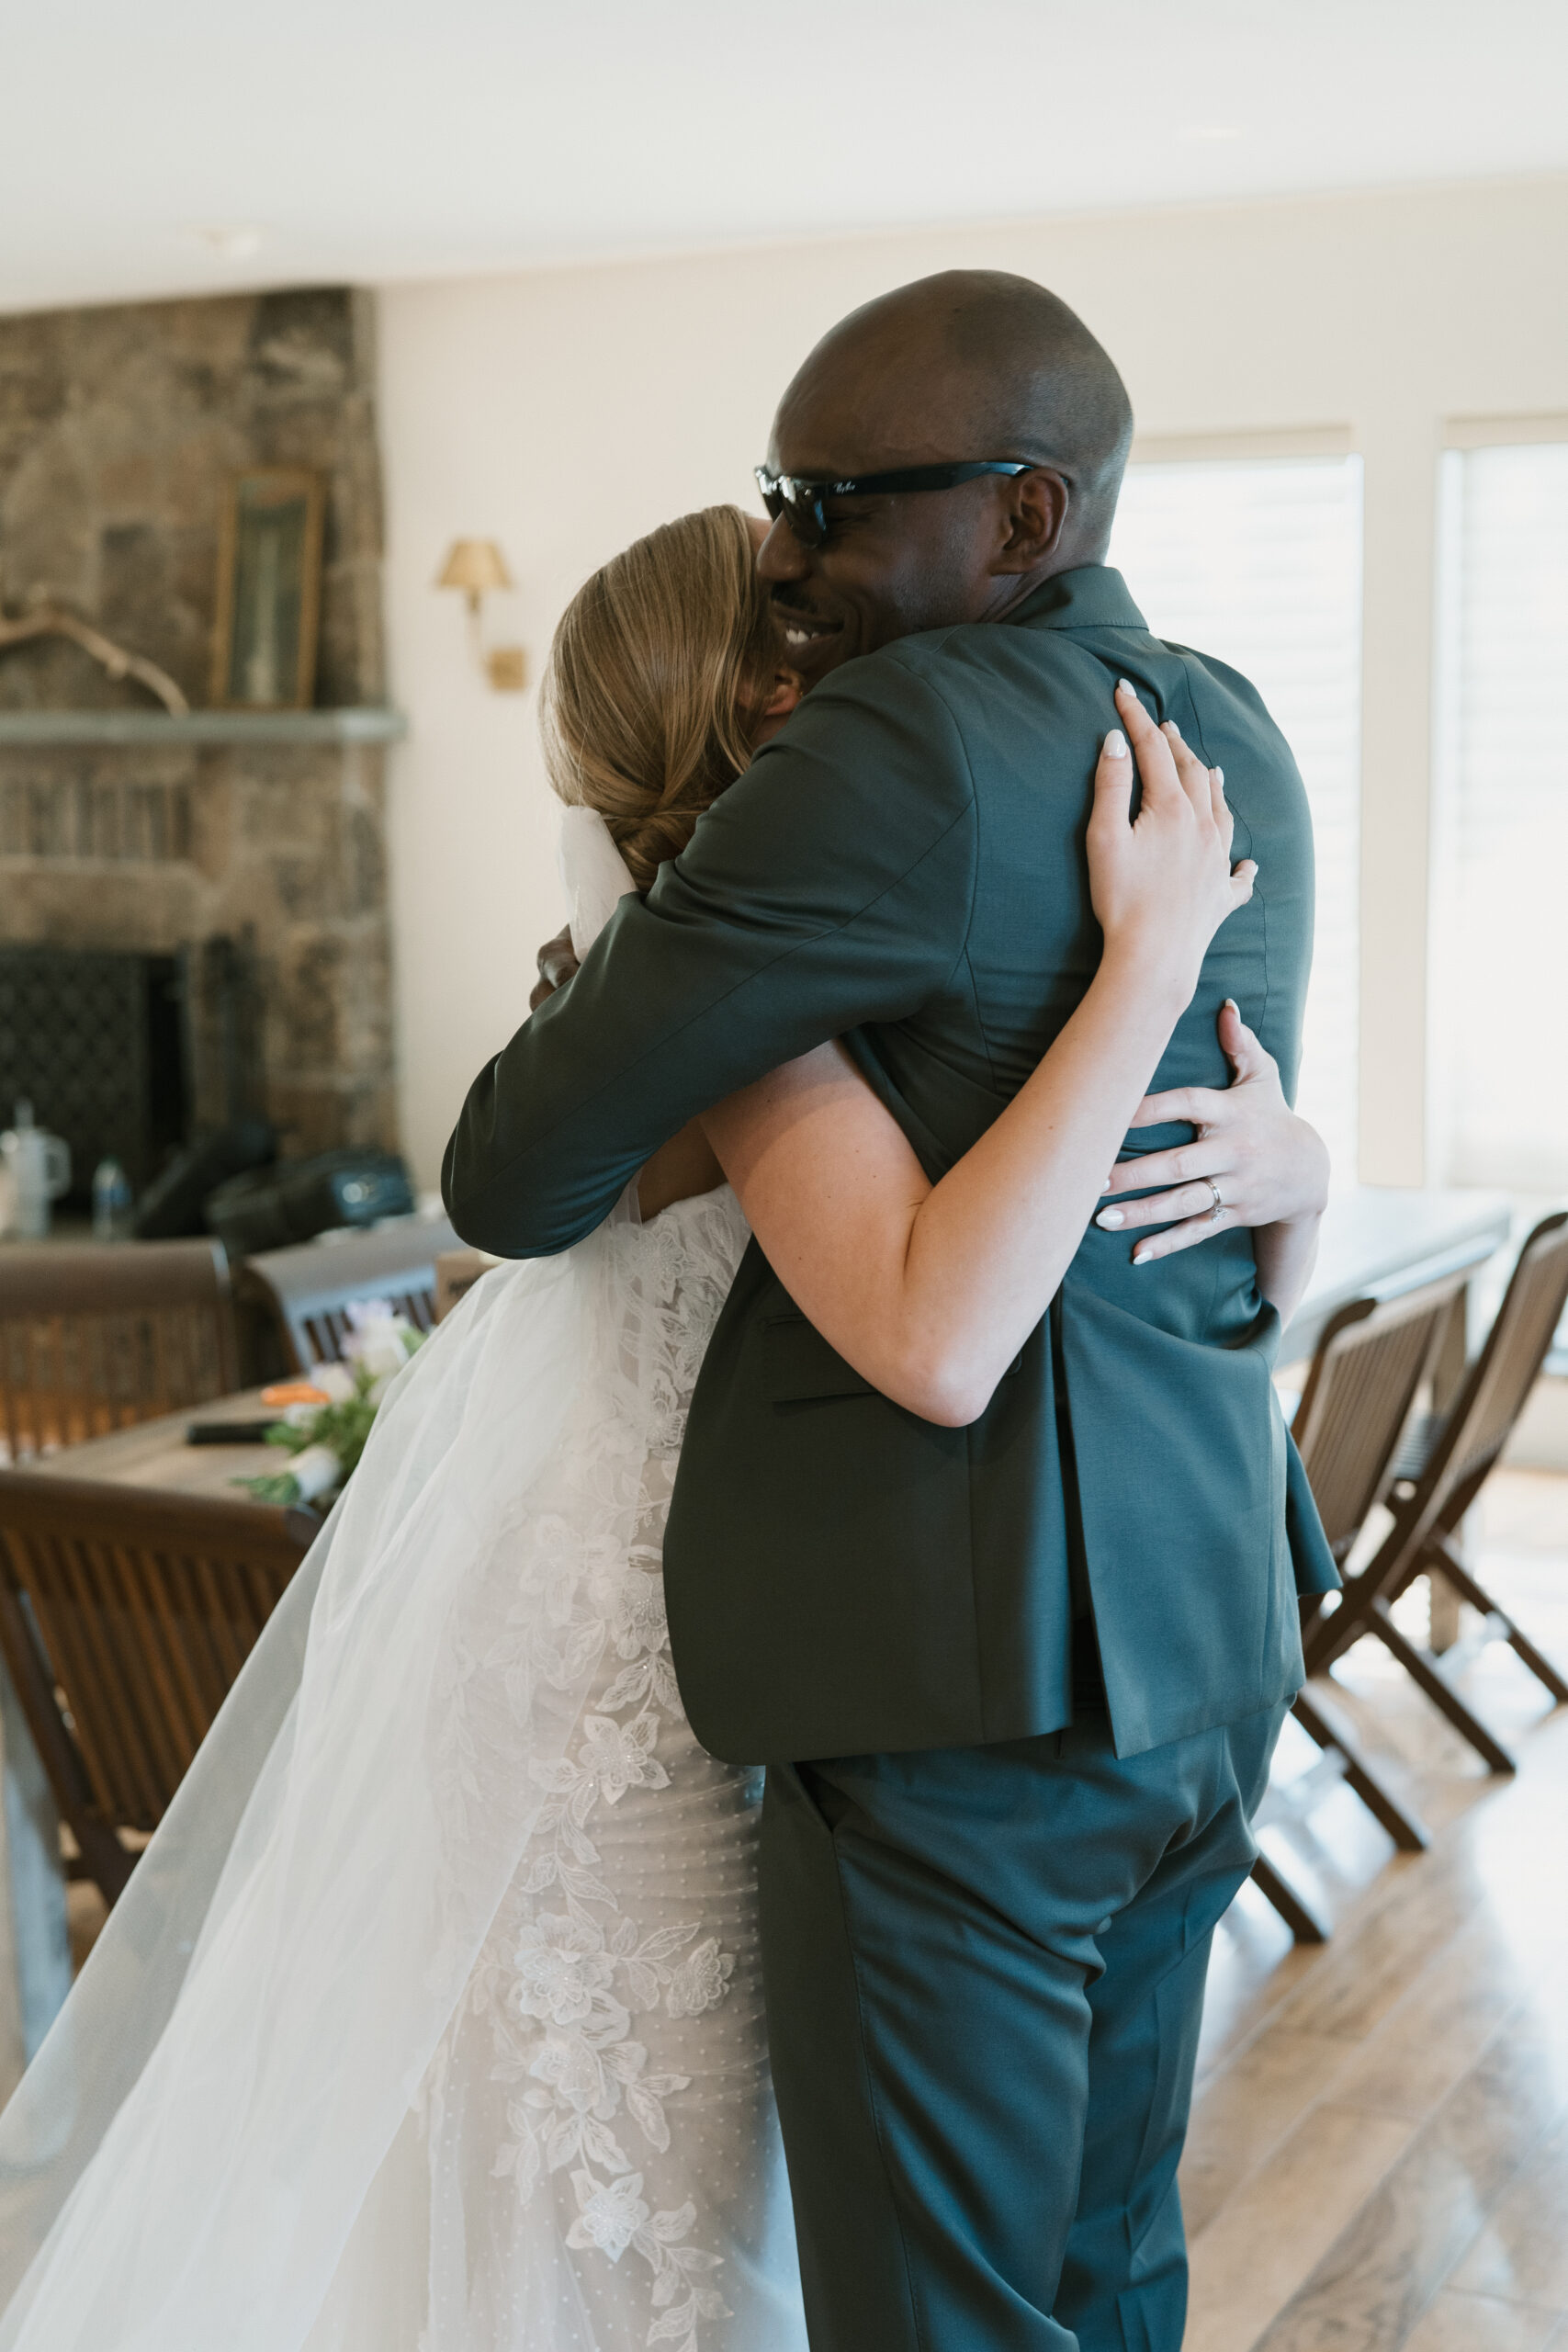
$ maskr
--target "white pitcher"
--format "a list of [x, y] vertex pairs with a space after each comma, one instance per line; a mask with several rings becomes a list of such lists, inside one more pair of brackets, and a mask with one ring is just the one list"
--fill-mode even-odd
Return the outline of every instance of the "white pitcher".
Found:
[[11, 1231], [23, 1239], [40, 1239], [48, 1237], [51, 1203], [66, 1192], [71, 1182], [71, 1154], [65, 1140], [36, 1125], [31, 1102], [22, 1099], [15, 1106], [13, 1128], [0, 1135], [0, 1154], [10, 1180], [9, 1189], [14, 1204], [10, 1216]]

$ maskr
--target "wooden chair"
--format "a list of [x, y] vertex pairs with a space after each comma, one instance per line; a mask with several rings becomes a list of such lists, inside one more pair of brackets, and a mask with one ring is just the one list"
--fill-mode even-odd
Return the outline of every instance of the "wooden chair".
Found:
[[236, 1294], [243, 1304], [258, 1306], [274, 1327], [290, 1370], [305, 1374], [313, 1363], [342, 1361], [351, 1328], [349, 1306], [385, 1298], [420, 1331], [432, 1329], [435, 1319], [437, 1255], [461, 1246], [446, 1220], [414, 1218], [363, 1232], [258, 1254], [236, 1270]]
[[0, 1438], [13, 1461], [210, 1400], [238, 1387], [236, 1344], [226, 1259], [215, 1240], [0, 1248]]
[[149, 1833], [156, 1826], [258, 1635], [318, 1530], [313, 1514], [223, 1498], [205, 1499], [24, 1470], [0, 1470], [0, 1647], [60, 1809], [76, 1841], [85, 1870], [112, 1905], [135, 1864], [120, 1833]]
[[1411, 1642], [1392, 1621], [1391, 1607], [1418, 1575], [1440, 1576], [1483, 1616], [1483, 1640], [1505, 1639], [1558, 1703], [1568, 1702], [1568, 1683], [1471, 1574], [1454, 1549], [1453, 1536], [1500, 1456], [1544, 1363], [1568, 1299], [1568, 1211], [1557, 1211], [1538, 1224], [1523, 1246], [1492, 1329], [1427, 1449], [1416, 1476], [1397, 1485], [1390, 1498], [1395, 1524], [1366, 1569], [1348, 1582], [1337, 1611], [1317, 1612], [1305, 1635], [1309, 1671], [1322, 1672], [1364, 1634], [1379, 1637], [1459, 1733], [1496, 1773], [1513, 1771], [1513, 1758], [1460, 1696], [1452, 1679], [1468, 1655], [1450, 1651], [1440, 1661]]
[[[1323, 1330], [1292, 1427], [1334, 1557], [1342, 1566], [1388, 1484], [1402, 1439], [1464, 1295], [1468, 1268], [1404, 1292], [1363, 1296], [1337, 1311]], [[1292, 1711], [1323, 1753], [1323, 1761], [1294, 1786], [1267, 1794], [1256, 1826], [1305, 1817], [1328, 1785], [1346, 1781], [1402, 1851], [1421, 1851], [1427, 1842], [1426, 1831], [1386, 1791], [1347, 1732], [1334, 1728], [1314, 1698], [1303, 1690]], [[1300, 1941], [1325, 1941], [1328, 1930], [1268, 1857], [1260, 1856], [1252, 1876]]]

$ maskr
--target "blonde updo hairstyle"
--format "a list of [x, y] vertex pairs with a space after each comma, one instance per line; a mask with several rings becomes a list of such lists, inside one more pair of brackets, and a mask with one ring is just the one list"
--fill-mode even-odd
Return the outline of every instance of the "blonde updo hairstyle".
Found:
[[648, 889], [660, 865], [687, 846], [699, 817], [750, 762], [752, 732], [769, 694], [777, 659], [771, 618], [745, 516], [738, 507], [719, 504], [682, 517], [641, 538], [593, 574], [573, 598], [555, 631], [543, 685], [541, 719], [549, 783], [564, 801], [600, 811], [639, 890]]

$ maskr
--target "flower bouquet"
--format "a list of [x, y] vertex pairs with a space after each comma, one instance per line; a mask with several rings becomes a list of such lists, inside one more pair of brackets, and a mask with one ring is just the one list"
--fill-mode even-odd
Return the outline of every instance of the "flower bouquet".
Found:
[[264, 1502], [288, 1506], [329, 1503], [344, 1487], [360, 1459], [378, 1409], [391, 1382], [422, 1342], [423, 1335], [385, 1300], [351, 1303], [346, 1311], [352, 1328], [342, 1363], [316, 1364], [304, 1381], [287, 1383], [263, 1392], [264, 1402], [282, 1408], [279, 1420], [267, 1431], [266, 1442], [292, 1456], [288, 1466], [272, 1474], [234, 1481]]

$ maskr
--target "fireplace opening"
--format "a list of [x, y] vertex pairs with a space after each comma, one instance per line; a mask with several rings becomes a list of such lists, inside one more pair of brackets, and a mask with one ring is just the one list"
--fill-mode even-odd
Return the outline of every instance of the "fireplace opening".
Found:
[[106, 1156], [119, 1159], [138, 1193], [187, 1134], [190, 1121], [191, 1054], [188, 1012], [187, 956], [63, 949], [52, 946], [0, 947], [0, 1124], [8, 1125], [17, 1101], [30, 1100], [38, 1124], [63, 1137], [72, 1150], [72, 1185], [63, 1205], [78, 1211], [90, 1207], [94, 1170]]

